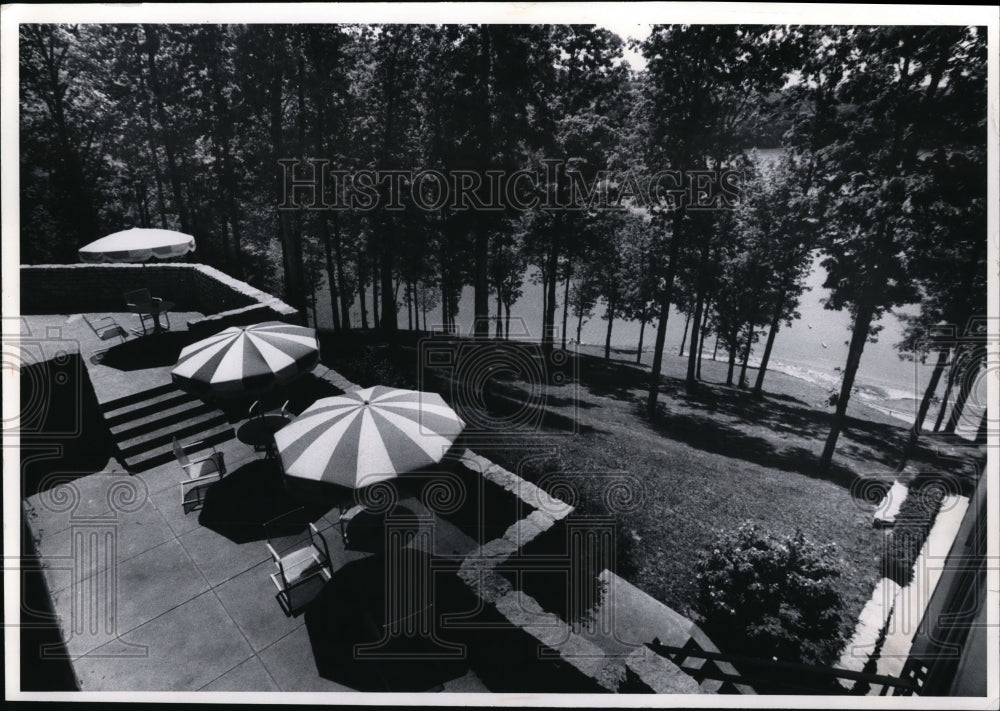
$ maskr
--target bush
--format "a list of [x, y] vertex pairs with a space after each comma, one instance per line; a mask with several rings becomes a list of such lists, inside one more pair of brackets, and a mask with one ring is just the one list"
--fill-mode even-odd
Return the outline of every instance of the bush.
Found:
[[401, 372], [396, 363], [392, 359], [389, 349], [383, 346], [362, 345], [347, 357], [335, 359], [331, 366], [349, 380], [357, 383], [363, 387], [369, 387], [377, 385], [410, 389], [414, 388], [414, 383]]
[[700, 606], [706, 630], [715, 641], [732, 653], [797, 662], [817, 664], [831, 664], [844, 644], [841, 615], [843, 602], [835, 583], [839, 575], [835, 544], [818, 545], [806, 539], [800, 531], [782, 538], [767, 535], [754, 524], [746, 523], [735, 530], [721, 535], [712, 550], [700, 554], [696, 566]]
[[912, 581], [914, 565], [943, 502], [944, 490], [941, 486], [932, 483], [921, 486], [911, 485], [909, 493], [901, 505], [892, 531], [888, 533], [882, 561], [883, 574], [903, 586], [907, 585]]

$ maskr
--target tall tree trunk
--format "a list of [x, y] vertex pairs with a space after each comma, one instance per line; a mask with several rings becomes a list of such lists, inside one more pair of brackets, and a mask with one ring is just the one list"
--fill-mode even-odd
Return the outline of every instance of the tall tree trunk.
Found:
[[688, 356], [687, 371], [685, 385], [687, 392], [693, 392], [696, 388], [697, 379], [696, 376], [697, 354], [694, 347], [699, 342], [700, 330], [700, 326], [704, 304], [704, 296], [700, 289], [696, 298], [695, 310], [692, 320], [691, 336], [690, 339], [692, 345], [688, 347]]
[[[162, 138], [174, 200], [182, 232], [191, 232], [191, 225], [183, 193], [177, 161], [173, 133], [170, 128], [171, 124], [168, 119], [165, 111], [163, 93], [155, 56], [160, 46], [158, 31], [154, 25], [143, 25], [146, 38], [146, 53], [149, 82], [153, 94], [156, 113], [162, 130]], [[300, 305], [305, 308], [304, 294]]]
[[476, 337], [484, 338], [489, 336], [488, 320], [489, 316], [488, 256], [489, 248], [489, 232], [483, 216], [478, 217], [475, 233], [475, 253], [474, 276], [475, 280], [474, 299], [474, 333]]
[[606, 311], [606, 316], [608, 323], [606, 331], [605, 348], [605, 360], [610, 360], [611, 340], [613, 323], [615, 315], [615, 297], [613, 293], [608, 300]]
[[547, 298], [548, 294], [547, 281], [547, 276], [548, 272], [546, 267], [548, 259], [547, 256], [541, 268], [540, 272], [542, 279], [542, 314], [543, 318], [542, 325], [542, 336], [541, 341], [544, 345], [544, 337], [545, 327], [548, 310]]
[[[707, 234], [702, 236], [702, 244], [700, 253], [697, 283], [697, 291], [696, 306], [692, 325], [691, 342], [692, 346], [699, 343], [699, 330], [706, 296], [707, 286], [706, 272], [711, 244], [711, 240]], [[697, 354], [693, 347], [689, 347], [688, 358], [688, 364], [685, 385], [687, 392], [693, 392], [697, 387], [697, 375], [696, 371], [697, 361]]]
[[637, 351], [636, 364], [641, 365], [644, 341], [644, 333], [648, 316], [648, 309], [645, 303], [642, 308], [640, 319], [640, 331]]
[[726, 386], [732, 387], [733, 383], [736, 357], [738, 346], [737, 342], [730, 341], [728, 345], [728, 369], [727, 373]]
[[[287, 211], [278, 210], [278, 225], [282, 251], [285, 299], [293, 307], [299, 310], [302, 321], [306, 318], [306, 294], [300, 241], [296, 239], [290, 224]], [[268, 105], [272, 148], [274, 157], [281, 157], [284, 153], [284, 145], [282, 125], [283, 107], [283, 59], [281, 47], [283, 43], [284, 33], [280, 26], [276, 26], [274, 33], [275, 52], [269, 89]], [[274, 189], [276, 195], [280, 195], [283, 189], [283, 177], [279, 171], [275, 171]]]
[[381, 277], [382, 307], [380, 317], [380, 323], [383, 330], [392, 343], [396, 342], [398, 330], [398, 319], [396, 291], [393, 287], [393, 256], [391, 250], [385, 250], [380, 256], [379, 262]]
[[678, 354], [680, 356], [684, 356], [684, 350], [687, 340], [688, 330], [690, 322], [691, 316], [690, 312], [686, 314], [684, 329], [683, 333], [682, 340]]
[[847, 361], [845, 367], [842, 385], [837, 402], [836, 409], [830, 431], [828, 435], [820, 461], [820, 471], [829, 472], [837, 441], [846, 421], [846, 410], [869, 331], [873, 317], [873, 308], [868, 302], [868, 298], [863, 298], [858, 306], [856, 317], [854, 322]]
[[510, 312], [511, 302], [510, 300], [505, 300], [505, 339], [509, 341], [510, 337], [509, 331], [511, 316]]
[[751, 332], [747, 336], [746, 342], [741, 359], [741, 368], [738, 383], [738, 389], [744, 389], [747, 387], [747, 376], [746, 378], [749, 357], [752, 349], [752, 338], [753, 334], [751, 328]]
[[410, 285], [411, 295], [411, 303], [413, 308], [414, 326], [414, 330], [420, 331], [420, 329], [419, 295], [416, 281], [412, 281]]
[[150, 158], [153, 166], [155, 182], [157, 190], [157, 202], [160, 220], [161, 229], [168, 229], [162, 171], [159, 161], [158, 148], [155, 139], [156, 135], [153, 123], [150, 102], [146, 90], [144, 75], [140, 70], [139, 76], [142, 113], [145, 122]]
[[338, 292], [333, 255], [331, 245], [331, 239], [328, 221], [325, 213], [319, 213], [317, 217], [319, 225], [320, 238], [323, 244], [331, 308], [331, 314], [334, 331], [339, 331], [341, 327], [337, 296]]
[[378, 256], [376, 255], [373, 260], [371, 266], [372, 301], [373, 327], [377, 329], [380, 328], [381, 321], [380, 314], [380, 272], [378, 266]]
[[703, 356], [705, 339], [708, 332], [707, 329], [707, 325], [710, 313], [710, 304], [706, 303], [704, 310], [704, 314], [700, 330], [700, 334], [698, 348], [696, 372], [696, 377], [699, 381], [702, 378], [701, 371]]
[[359, 251], [359, 258], [357, 262], [358, 280], [357, 286], [360, 305], [360, 311], [362, 328], [367, 330], [369, 327], [368, 313], [366, 299], [366, 267], [360, 257], [360, 248]]
[[407, 307], [407, 318], [408, 330], [413, 331], [413, 309], [414, 305], [411, 284], [408, 280], [405, 284], [405, 299]]
[[352, 301], [345, 276], [344, 260], [339, 218], [335, 212], [333, 218], [333, 243], [337, 274], [337, 281], [340, 291], [341, 327], [345, 330], [351, 329], [350, 312], [350, 306]]
[[502, 337], [502, 296], [500, 288], [497, 288], [496, 303], [496, 322], [494, 331], [496, 340], [500, 340]]
[[[543, 329], [543, 352], [548, 360], [554, 348], [557, 277], [560, 245], [557, 231], [553, 236], [553, 243], [547, 266], [546, 283], [545, 315]], [[561, 229], [561, 220], [557, 219], [556, 230]]]
[[975, 443], [983, 445], [987, 444], [988, 429], [988, 409], [984, 407], [981, 417], [975, 440]]
[[659, 391], [663, 352], [665, 342], [666, 330], [673, 289], [680, 243], [683, 237], [682, 226], [684, 211], [682, 207], [673, 213], [671, 245], [669, 249], [667, 270], [663, 289], [660, 301], [660, 321], [657, 333], [651, 370], [650, 390], [647, 400], [647, 415], [651, 417], [655, 416], [657, 399]]
[[570, 283], [572, 272], [572, 259], [569, 259], [566, 266], [566, 272], [564, 294], [562, 329], [561, 342], [562, 340], [562, 350], [566, 349], [567, 330], [569, 303]]
[[753, 395], [758, 398], [762, 396], [762, 388], [764, 379], [776, 334], [780, 326], [780, 320], [784, 307], [785, 293], [784, 289], [780, 290], [774, 306], [774, 310], [763, 355], [761, 361], [753, 389]]
[[220, 156], [219, 167], [219, 177], [225, 216], [224, 221], [228, 223], [232, 240], [232, 258], [230, 269], [239, 278], [243, 278], [243, 254], [236, 183], [232, 164], [231, 143], [233, 132], [230, 108], [224, 92], [224, 82], [221, 65], [223, 55], [222, 38], [222, 29], [218, 26], [213, 26], [212, 35], [214, 43], [214, 60], [211, 65], [214, 103]]
[[950, 395], [953, 387], [956, 368], [954, 364], [960, 356], [961, 351], [961, 347], [957, 347], [954, 354], [952, 364], [949, 370], [945, 391], [941, 400], [941, 405], [933, 429], [935, 433], [940, 431], [941, 426], [943, 425], [945, 416], [947, 412]]
[[[493, 83], [493, 29], [488, 25], [479, 25], [479, 47], [477, 69], [480, 90], [482, 94], [479, 106], [480, 112], [474, 121], [479, 147], [484, 156], [491, 156], [494, 151], [492, 140], [492, 123], [494, 119]], [[474, 259], [474, 334], [476, 338], [485, 338], [489, 336], [488, 320], [489, 316], [489, 289], [488, 276], [490, 219], [487, 214], [478, 213], [475, 220]]]
[[582, 307], [578, 314], [578, 318], [576, 330], [576, 342], [578, 346], [580, 345], [583, 317], [583, 310]]
[[719, 343], [719, 334], [716, 334], [712, 360], [715, 361], [717, 360], [717, 355]]
[[975, 375], [979, 370], [982, 363], [981, 359], [975, 356], [976, 350], [967, 351], [970, 355], [960, 364], [959, 383], [960, 387], [950, 416], [944, 430], [946, 434], [954, 434], [962, 418], [964, 408], [971, 393]]
[[450, 322], [448, 293], [447, 278], [447, 274], [442, 274], [441, 285], [441, 298], [442, 320], [442, 326], [447, 330]]
[[902, 472], [915, 451], [920, 433], [923, 428], [923, 422], [928, 412], [933, 395], [936, 390], [949, 355], [949, 348], [944, 348], [939, 351], [938, 358], [920, 404], [914, 425], [910, 432], [899, 463], [895, 470], [897, 474]]
[[[336, 266], [329, 222], [327, 212], [319, 212], [317, 216], [319, 227], [320, 239], [323, 245], [333, 328], [335, 332], [341, 330], [341, 314], [338, 304], [338, 296], [342, 296], [339, 285], [342, 273], [339, 280], [336, 274]], [[318, 90], [318, 84], [314, 84], [317, 88], [314, 98], [316, 115], [313, 124], [313, 133], [312, 137], [313, 149], [320, 155], [331, 155], [332, 152], [324, 137], [329, 134], [327, 103], [325, 94]], [[300, 88], [300, 104], [304, 103], [303, 88]], [[304, 64], [300, 62], [300, 72], [304, 72]], [[338, 241], [337, 249], [339, 258], [339, 233], [336, 237]], [[302, 86], [307, 82], [301, 81]], [[326, 196], [320, 196], [321, 200]]]

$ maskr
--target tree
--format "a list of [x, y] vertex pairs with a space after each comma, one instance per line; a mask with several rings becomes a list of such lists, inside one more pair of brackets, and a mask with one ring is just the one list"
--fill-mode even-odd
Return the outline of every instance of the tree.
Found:
[[[815, 200], [810, 194], [811, 167], [809, 162], [790, 152], [785, 152], [774, 165], [767, 165], [757, 156], [754, 162], [755, 167], [745, 188], [746, 202], [736, 214], [737, 228], [762, 250], [759, 267], [766, 278], [753, 282], [761, 291], [756, 302], [760, 309], [761, 325], [768, 324], [767, 340], [753, 389], [754, 396], [762, 396], [763, 383], [776, 335], [782, 323], [788, 325], [800, 315], [796, 311], [811, 264], [811, 255], [816, 245], [814, 209]], [[741, 372], [740, 383], [745, 380]]]
[[838, 438], [846, 419], [846, 410], [866, 340], [874, 336], [876, 322], [886, 310], [920, 298], [910, 274], [919, 230], [912, 216], [911, 196], [921, 174], [919, 151], [928, 144], [939, 144], [941, 135], [927, 117], [951, 114], [956, 103], [977, 102], [977, 96], [963, 95], [963, 82], [955, 81], [963, 71], [964, 46], [971, 30], [959, 28], [880, 27], [875, 29], [831, 28], [819, 39], [813, 59], [804, 67], [804, 91], [823, 91], [832, 103], [829, 114], [819, 117], [804, 135], [818, 147], [817, 174], [827, 201], [823, 217], [825, 285], [831, 292], [826, 308], [849, 310], [853, 319], [849, 350], [836, 410], [819, 465], [829, 470]]
[[[539, 210], [530, 223], [534, 229], [528, 234], [527, 249], [541, 271], [544, 294], [542, 345], [547, 354], [554, 348], [556, 330], [557, 286], [561, 271], [567, 279], [574, 270], [586, 268], [580, 262], [588, 248], [588, 238], [596, 206], [577, 198], [577, 191], [587, 192], [600, 184], [617, 144], [624, 114], [621, 93], [626, 70], [615, 63], [622, 53], [622, 41], [607, 29], [585, 25], [560, 25], [549, 28], [549, 73], [545, 73], [546, 110], [539, 122], [541, 151], [532, 156], [540, 163], [544, 158], [554, 161], [545, 165], [543, 195], [555, 196], [558, 209]], [[551, 159], [552, 155], [565, 156], [564, 164]], [[577, 177], [569, 178], [571, 170]]]
[[91, 40], [89, 29], [73, 25], [26, 25], [20, 25], [21, 154], [22, 258], [26, 261], [48, 259], [75, 261], [77, 248], [98, 237], [101, 230], [94, 187], [100, 162], [100, 138], [103, 134], [101, 119], [106, 113], [101, 94], [87, 91], [97, 68], [85, 49]]
[[[646, 161], [647, 166], [668, 166], [676, 170], [722, 169], [730, 156], [743, 148], [745, 136], [751, 132], [754, 114], [764, 92], [778, 88], [786, 73], [787, 58], [782, 33], [775, 28], [734, 26], [658, 26], [640, 47], [647, 60], [646, 107], [647, 120]], [[655, 415], [667, 322], [672, 301], [678, 254], [685, 239], [687, 205], [679, 205], [670, 214], [671, 238], [658, 310], [660, 318], [654, 355], [647, 409], [649, 416]], [[703, 315], [697, 305], [692, 323], [696, 329]], [[689, 371], [689, 382], [693, 382], [693, 371]]]
[[641, 364], [646, 326], [656, 318], [656, 303], [655, 299], [656, 275], [659, 271], [656, 244], [657, 231], [653, 228], [648, 217], [644, 215], [628, 221], [625, 232], [621, 241], [622, 273], [620, 312], [623, 317], [640, 323], [640, 332], [637, 346], [636, 365]]
[[[985, 320], [979, 319], [985, 306], [987, 242], [984, 238], [986, 231], [986, 175], [985, 154], [981, 146], [972, 146], [964, 151], [939, 149], [921, 160], [926, 177], [915, 189], [912, 199], [915, 220], [921, 227], [920, 259], [914, 261], [914, 277], [921, 290], [921, 310], [919, 316], [902, 318], [907, 324], [903, 339], [897, 346], [901, 358], [923, 361], [936, 350], [937, 357], [917, 411], [917, 415], [896, 469], [902, 471], [915, 450], [930, 406], [945, 368], [951, 360], [953, 372], [959, 371], [967, 398], [969, 386], [985, 357]], [[956, 411], [961, 412], [961, 405], [956, 401]]]

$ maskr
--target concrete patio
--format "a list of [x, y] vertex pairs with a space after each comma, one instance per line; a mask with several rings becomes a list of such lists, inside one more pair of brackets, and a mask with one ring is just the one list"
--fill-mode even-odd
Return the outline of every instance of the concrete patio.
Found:
[[[41, 655], [64, 654], [80, 691], [261, 691], [552, 692], [715, 693], [721, 689], [709, 679], [698, 681], [645, 646], [656, 636], [665, 643], [716, 649], [697, 627], [605, 569], [597, 583], [610, 591], [598, 613], [608, 624], [597, 630], [561, 619], [508, 579], [524, 546], [538, 542], [560, 569], [573, 573], [568, 535], [580, 535], [587, 520], [566, 524], [575, 508], [459, 444], [441, 467], [394, 479], [395, 505], [367, 525], [368, 537], [351, 534], [349, 547], [341, 534], [340, 513], [356, 501], [354, 492], [286, 486], [277, 464], [234, 437], [247, 415], [246, 405], [201, 401], [176, 391], [169, 374], [180, 347], [229, 322], [283, 313], [286, 306], [258, 295], [255, 303], [209, 317], [198, 311], [172, 313], [169, 333], [134, 337], [119, 345], [99, 339], [81, 314], [35, 314], [4, 325], [5, 337], [13, 327], [34, 355], [22, 363], [22, 398], [40, 396], [38, 436], [21, 432], [24, 529], [30, 537], [64, 644], [38, 650]], [[389, 604], [388, 577], [397, 574], [401, 551], [429, 560], [431, 585], [434, 626], [451, 614], [460, 624], [411, 638], [464, 650], [456, 658], [376, 657], [360, 676], [345, 667], [357, 662], [355, 641], [373, 644], [396, 621]], [[299, 614], [285, 615], [269, 575], [276, 569], [265, 544], [264, 523], [281, 513], [301, 508], [328, 543], [333, 578]], [[202, 439], [225, 457], [227, 475], [209, 490], [202, 509], [185, 513], [179, 488], [186, 475], [169, 450], [174, 434], [186, 444]], [[320, 364], [292, 387], [293, 414], [320, 397], [360, 387]], [[402, 548], [384, 546], [400, 520]], [[135, 314], [110, 313], [125, 328], [134, 327]], [[211, 298], [208, 277], [196, 271], [205, 300]], [[405, 578], [404, 597], [411, 593], [418, 578]], [[85, 270], [69, 269], [74, 279], [92, 278]]]
[[[248, 495], [249, 509], [217, 507], [213, 520], [210, 497], [201, 511], [183, 512], [179, 485], [187, 476], [174, 460], [131, 475], [113, 456], [100, 471], [67, 475], [24, 500], [25, 517], [37, 551], [71, 665], [81, 690], [116, 690], [343, 691], [349, 688], [319, 676], [302, 614], [286, 617], [275, 596], [277, 592], [269, 577], [275, 568], [262, 536], [264, 520], [298, 504], [284, 494], [276, 464], [231, 436], [213, 447], [224, 455], [228, 473], [223, 482], [231, 494], [241, 486], [263, 488], [258, 497]], [[91, 357], [95, 350], [108, 347], [87, 325], [83, 314], [24, 316], [21, 336], [40, 336], [38, 354], [44, 360], [79, 353], [99, 405], [170, 384], [169, 366], [133, 367], [124, 371], [110, 365], [111, 351], [101, 359]], [[434, 554], [447, 557], [465, 555], [478, 544], [445, 520], [437, 519], [413, 496], [400, 498], [408, 511], [433, 523]], [[373, 556], [373, 551], [346, 550], [339, 528], [339, 505], [310, 516], [328, 543], [334, 573], [351, 561]], [[355, 387], [321, 365], [308, 376], [335, 390]], [[172, 314], [171, 335], [183, 336], [187, 319], [201, 314]], [[464, 674], [454, 681], [466, 690], [485, 689], [472, 674]], [[133, 314], [111, 314], [120, 324], [130, 324]], [[248, 540], [233, 540], [232, 530], [249, 531]]]
[[[66, 645], [81, 690], [127, 690], [342, 691], [348, 688], [318, 676], [302, 615], [287, 618], [279, 605], [269, 575], [275, 568], [262, 540], [237, 542], [205, 525], [204, 511], [183, 514], [178, 490], [184, 472], [172, 462], [131, 477], [111, 461], [108, 469], [69, 481], [26, 499], [25, 508]], [[351, 562], [374, 554], [345, 548], [337, 524], [339, 508], [319, 516], [314, 522], [328, 543], [334, 572]], [[217, 448], [225, 454], [230, 479], [267, 465], [253, 449], [233, 439]], [[462, 555], [478, 544], [446, 521], [436, 520], [434, 537], [435, 553], [445, 556]], [[417, 499], [405, 498], [399, 501], [419, 516], [433, 517]], [[235, 521], [248, 528], [261, 522]]]

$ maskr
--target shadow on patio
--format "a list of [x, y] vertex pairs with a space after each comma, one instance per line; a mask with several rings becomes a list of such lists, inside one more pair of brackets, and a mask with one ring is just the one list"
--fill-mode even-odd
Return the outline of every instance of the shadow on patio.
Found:
[[111, 347], [100, 361], [101, 365], [121, 371], [131, 371], [174, 366], [182, 349], [197, 340], [184, 330], [179, 332], [166, 332], [142, 336]]
[[378, 555], [351, 562], [334, 572], [331, 580], [305, 610], [305, 622], [319, 675], [361, 691], [413, 692], [439, 690], [444, 682], [462, 675], [468, 668], [467, 651], [455, 629], [445, 629], [441, 618], [448, 613], [467, 613], [476, 609], [475, 599], [455, 575], [454, 566], [440, 567], [439, 560], [413, 549], [401, 548], [388, 555]]
[[308, 522], [314, 522], [338, 503], [333, 495], [323, 496], [316, 492], [307, 497], [283, 486], [281, 472], [276, 462], [261, 459], [252, 461], [231, 472], [209, 488], [198, 520], [201, 525], [237, 543], [265, 540], [264, 524], [276, 517], [299, 508], [303, 509], [302, 520], [298, 522], [303, 530]]

